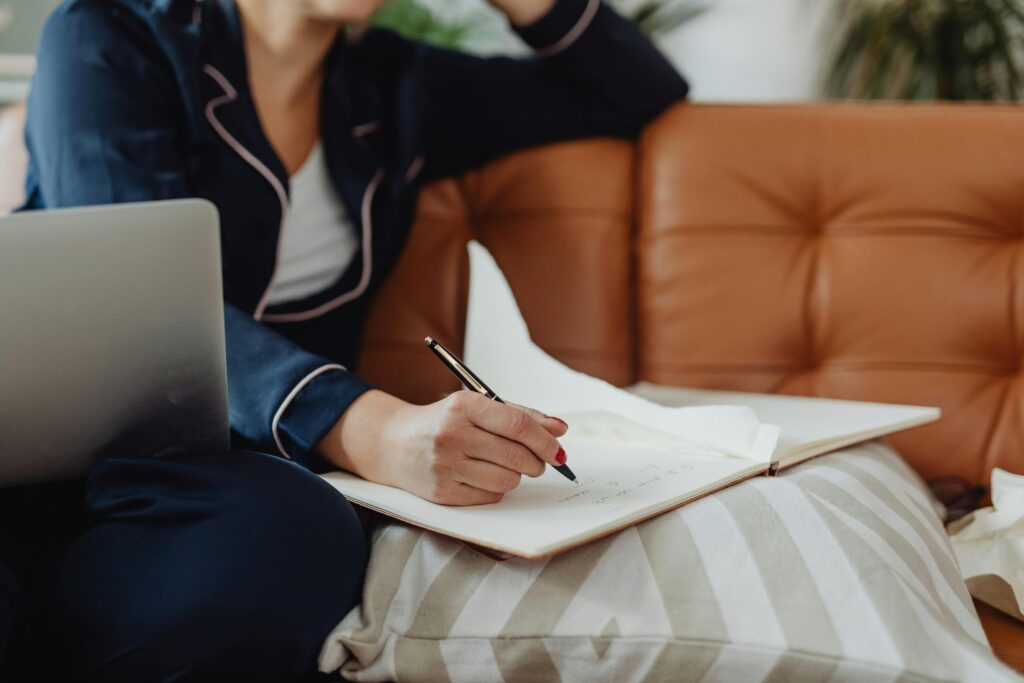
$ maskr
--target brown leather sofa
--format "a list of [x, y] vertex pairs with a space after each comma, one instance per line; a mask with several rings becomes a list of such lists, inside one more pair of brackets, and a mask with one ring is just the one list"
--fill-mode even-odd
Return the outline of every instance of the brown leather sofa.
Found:
[[[678, 106], [649, 127], [637, 144], [608, 140], [581, 141], [522, 152], [457, 179], [442, 181], [425, 190], [408, 249], [374, 306], [359, 370], [383, 388], [422, 403], [457, 387], [423, 349], [423, 336], [434, 335], [458, 349], [462, 342], [468, 279], [465, 241], [475, 237], [490, 248], [509, 278], [536, 341], [565, 363], [623, 386], [639, 382], [940, 405], [943, 421], [893, 437], [891, 442], [925, 478], [954, 474], [985, 485], [994, 465], [1024, 473], [1024, 251], [1024, 116], [1013, 107], [860, 105]], [[983, 622], [998, 656], [1024, 672], [1024, 625], [980, 605]]]

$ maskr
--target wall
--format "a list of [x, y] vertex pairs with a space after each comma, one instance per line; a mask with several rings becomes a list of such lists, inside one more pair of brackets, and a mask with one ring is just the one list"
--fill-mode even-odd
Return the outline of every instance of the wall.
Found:
[[0, 53], [30, 53], [34, 52], [37, 33], [45, 18], [59, 2], [59, 0], [0, 0]]
[[662, 41], [662, 47], [684, 74], [688, 76], [693, 87], [692, 99], [700, 101], [780, 101], [813, 99], [817, 96], [831, 46], [828, 33], [836, 0], [714, 0], [706, 13], [686, 24]]

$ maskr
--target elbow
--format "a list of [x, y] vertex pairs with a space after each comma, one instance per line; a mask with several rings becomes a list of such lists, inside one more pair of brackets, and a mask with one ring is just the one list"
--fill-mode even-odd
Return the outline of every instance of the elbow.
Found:
[[678, 72], [673, 69], [671, 74], [666, 74], [665, 85], [660, 90], [662, 95], [654, 107], [655, 111], [651, 119], [655, 118], [674, 104], [686, 100], [689, 94], [690, 88], [688, 81]]
[[671, 78], [666, 80], [663, 86], [648, 91], [656, 95], [653, 97], [637, 98], [637, 102], [645, 102], [645, 106], [635, 108], [631, 128], [631, 136], [635, 137], [641, 133], [643, 129], [671, 107], [686, 100], [690, 89], [689, 84], [681, 75], [673, 71]]
[[690, 88], [689, 82], [683, 77], [677, 74], [678, 85], [676, 95], [672, 102], [673, 103], [686, 100], [689, 96]]
[[664, 89], [664, 94], [660, 100], [653, 104], [652, 109], [644, 123], [645, 125], [662, 114], [665, 111], [675, 104], [685, 101], [688, 97], [690, 88], [688, 82], [679, 73], [674, 73], [674, 82], [669, 86]]

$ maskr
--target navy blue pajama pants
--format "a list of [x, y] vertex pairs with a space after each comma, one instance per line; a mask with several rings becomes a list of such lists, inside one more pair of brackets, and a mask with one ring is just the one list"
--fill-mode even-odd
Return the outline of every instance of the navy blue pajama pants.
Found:
[[231, 453], [163, 459], [110, 459], [98, 464], [87, 481], [0, 490], [0, 679], [100, 681], [290, 681], [314, 671], [324, 637], [360, 599], [368, 549], [362, 527], [349, 501], [311, 472], [280, 458], [256, 453]]

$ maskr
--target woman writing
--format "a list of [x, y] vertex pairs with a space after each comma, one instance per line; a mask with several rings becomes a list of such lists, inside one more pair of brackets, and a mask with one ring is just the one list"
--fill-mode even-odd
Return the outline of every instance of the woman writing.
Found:
[[288, 680], [313, 669], [323, 637], [359, 599], [367, 549], [351, 506], [309, 471], [337, 467], [447, 505], [494, 503], [519, 482], [567, 459], [557, 440], [567, 428], [559, 419], [460, 392], [432, 405], [414, 406], [377, 390], [345, 368], [353, 367], [369, 303], [402, 251], [420, 185], [525, 146], [591, 135], [630, 136], [686, 91], [685, 82], [637, 30], [597, 0], [492, 0], [536, 54], [527, 60], [480, 59], [420, 45], [376, 29], [347, 38], [344, 25], [364, 23], [381, 0], [68, 0], [44, 29], [28, 112], [29, 208], [197, 197], [209, 199], [220, 209], [232, 427], [239, 446], [254, 451], [167, 460], [108, 459], [99, 465], [84, 488], [89, 523], [48, 562], [24, 615], [29, 644], [58, 643], [57, 661], [75, 677], [100, 680], [224, 679]]

